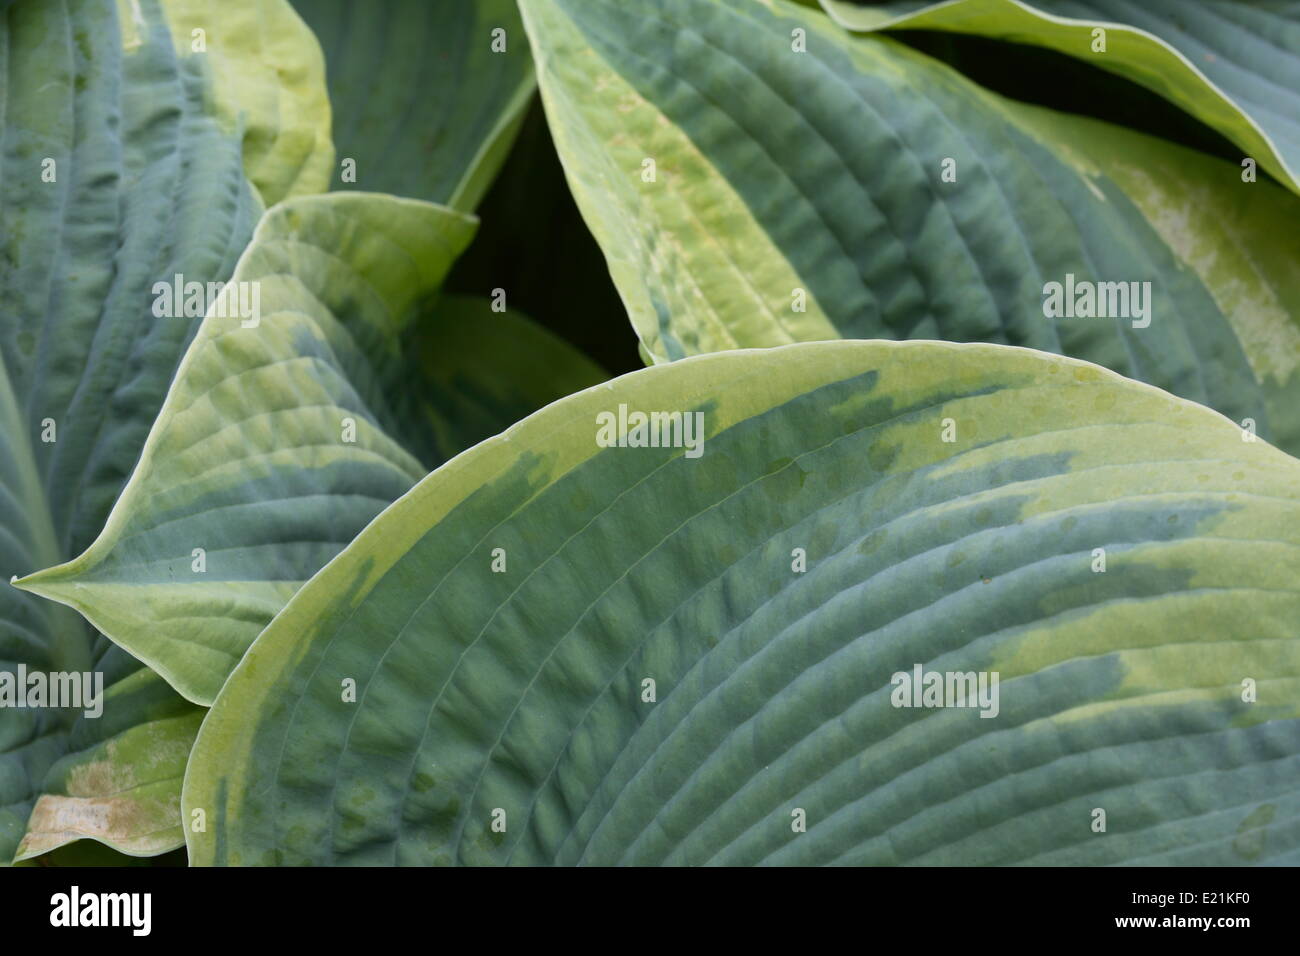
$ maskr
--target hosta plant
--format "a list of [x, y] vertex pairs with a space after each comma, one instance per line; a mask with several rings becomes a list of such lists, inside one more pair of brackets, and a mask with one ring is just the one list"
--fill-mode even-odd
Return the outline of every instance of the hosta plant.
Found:
[[[84, 862], [84, 840], [106, 845], [110, 863], [178, 849], [195, 865], [658, 864], [1222, 865], [1300, 863], [1300, 219], [1300, 4], [1291, 0], [957, 0], [951, 3], [754, 0], [233, 0], [217, 8], [187, 0], [17, 0], [1, 6], [0, 348], [0, 628], [0, 859], [22, 863]], [[1063, 76], [1093, 92], [1084, 116], [1051, 93]], [[1150, 123], [1135, 122], [1127, 101], [1160, 105]]]

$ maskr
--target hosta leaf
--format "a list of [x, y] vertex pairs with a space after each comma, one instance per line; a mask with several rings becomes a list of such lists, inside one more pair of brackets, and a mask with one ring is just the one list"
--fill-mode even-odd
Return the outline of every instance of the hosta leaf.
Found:
[[[277, 116], [312, 100], [310, 64], [320, 60], [310, 33], [280, 4], [250, 0], [223, 4], [221, 22], [210, 27], [206, 53], [193, 53], [179, 34], [193, 5], [168, 0], [121, 4], [109, 0], [22, 0], [5, 8], [0, 21], [0, 309], [0, 572], [4, 579], [68, 559], [93, 540], [132, 467], [196, 323], [186, 318], [154, 318], [152, 287], [178, 273], [199, 283], [227, 279], [263, 206], [242, 165], [268, 195], [309, 186], [308, 116], [296, 116], [280, 131]], [[9, 862], [23, 835], [32, 804], [42, 792], [79, 796], [67, 749], [103, 743], [96, 766], [132, 752], [125, 739], [185, 707], [180, 698], [118, 692], [101, 718], [82, 727], [72, 711], [6, 708], [0, 721], [0, 861]], [[83, 671], [95, 666], [91, 634], [75, 614], [0, 585], [0, 670]], [[138, 853], [148, 830], [174, 827], [165, 842], [180, 844], [174, 782], [170, 813], [154, 827], [147, 819], [159, 804], [121, 813], [90, 836]], [[226, 32], [251, 9], [278, 29], [255, 40]], [[298, 99], [285, 99], [275, 68], [296, 71]], [[114, 802], [120, 812], [136, 795], [125, 791]], [[315, 102], [323, 97], [323, 69], [317, 69]], [[46, 832], [38, 840], [46, 847], [62, 838]], [[328, 112], [310, 122], [327, 130]], [[112, 774], [131, 774], [131, 767], [113, 765]]]
[[[330, 100], [324, 83], [325, 68], [319, 47], [287, 0], [242, 0], [215, 5], [208, 0], [144, 0], [144, 4], [162, 3], [180, 55], [202, 56], [202, 68], [210, 72], [213, 102], [225, 131], [240, 138], [246, 172], [268, 206], [288, 197], [322, 192], [328, 187], [333, 165], [333, 150], [330, 143]], [[128, 48], [140, 39], [132, 29], [139, 22], [137, 18], [127, 22], [124, 41]], [[204, 49], [200, 55], [193, 52], [200, 41]]]
[[205, 711], [181, 698], [161, 678], [119, 648], [101, 639], [101, 655], [94, 668], [106, 674], [103, 713], [97, 720], [81, 716], [71, 725], [64, 754], [49, 769], [14, 860], [29, 859], [78, 839], [95, 839], [134, 856], [152, 856], [184, 845], [180, 807], [180, 789], [189, 752]]
[[[387, 510], [288, 603], [239, 664], [204, 723], [186, 774], [184, 810], [206, 812], [207, 831], [187, 834], [191, 860], [199, 864], [328, 863], [1293, 863], [1300, 859], [1300, 585], [1300, 464], [1209, 410], [1077, 360], [1007, 346], [835, 341], [710, 355], [639, 371], [556, 403], [438, 469]], [[600, 446], [602, 414], [698, 412], [706, 439], [689, 447]], [[895, 707], [895, 677], [928, 672], [998, 675], [998, 694], [975, 707]]]
[[[846, 35], [810, 8], [748, 0], [651, 0], [642, 4], [522, 0], [547, 113], [575, 195], [608, 260], [639, 336], [656, 362], [705, 351], [827, 338], [937, 338], [1023, 345], [1082, 357], [1211, 406], [1300, 451], [1300, 405], [1282, 398], [1300, 388], [1300, 281], [1294, 268], [1300, 200], [1266, 182], [1242, 183], [1239, 168], [1134, 132], [1011, 102], [984, 91], [945, 66], [884, 37]], [[1150, 283], [1150, 317], [1066, 318], [1046, 317], [1044, 289], [1073, 277], [1086, 282]], [[1175, 171], [1153, 198], [1134, 186], [1144, 168]], [[1224, 224], [1190, 236], [1174, 219], [1190, 208], [1197, 223]], [[1246, 302], [1252, 297], [1270, 306], [1259, 312]], [[1255, 252], [1275, 241], [1282, 251]]]
[[[939, 30], [990, 36], [1048, 48], [1086, 61], [1149, 87], [1231, 140], [1292, 190], [1300, 194], [1300, 8], [1293, 0], [1034, 0], [950, 0], [940, 3], [912, 0], [863, 6], [841, 0], [822, 0], [822, 5], [837, 22], [852, 30], [905, 29]], [[1105, 51], [1094, 50], [1094, 30], [1104, 28]]]
[[420, 379], [426, 382], [424, 420], [432, 430], [433, 461], [445, 461], [564, 395], [604, 380], [607, 376], [597, 365], [534, 322], [515, 312], [495, 312], [489, 300], [460, 295], [443, 297], [437, 304], [434, 321], [418, 328], [414, 351], [420, 358]]
[[[506, 156], [535, 85], [530, 52], [514, 0], [371, 0], [363, 5], [347, 0], [292, 0], [295, 8], [317, 34], [325, 51], [339, 167], [335, 171], [335, 187], [390, 193], [443, 203], [464, 210], [473, 210]], [[356, 164], [345, 180], [343, 163]]]
[[[1044, 110], [1025, 115], [1028, 127], [1053, 142], [1069, 144], [1074, 163], [1090, 181], [1107, 189], [1117, 188], [1129, 199], [1186, 269], [1195, 273], [1217, 310], [1226, 318], [1248, 363], [1255, 383], [1244, 388], [1263, 415], [1269, 440], [1293, 454], [1300, 454], [1300, 253], [1300, 231], [1293, 225], [1300, 212], [1300, 201], [1270, 185], [1224, 187], [1225, 164], [1199, 153], [1182, 149], [1135, 150], [1125, 129]], [[1210, 346], [1205, 346], [1206, 366], [1223, 361]], [[1200, 320], [1190, 315], [1183, 321], [1192, 324]], [[1241, 406], [1243, 414], [1251, 415], [1250, 406]]]
[[208, 704], [250, 642], [299, 586], [430, 468], [556, 398], [603, 379], [600, 371], [525, 319], [464, 298], [431, 304], [446, 271], [474, 234], [474, 218], [434, 204], [361, 193], [338, 193], [284, 202], [267, 213], [234, 273], [234, 281], [260, 289], [261, 323], [210, 311], [180, 369], [134, 473], [100, 537], [77, 559], [23, 579], [19, 586], [76, 608], [94, 625], [156, 670], [190, 701]]

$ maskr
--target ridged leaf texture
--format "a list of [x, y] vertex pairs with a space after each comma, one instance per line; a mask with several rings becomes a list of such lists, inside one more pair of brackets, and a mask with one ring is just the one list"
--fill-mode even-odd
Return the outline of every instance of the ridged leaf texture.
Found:
[[[185, 781], [184, 807], [206, 812], [207, 832], [188, 835], [195, 864], [919, 864], [1294, 863], [1300, 860], [1300, 696], [1300, 464], [1211, 411], [1084, 362], [1000, 345], [835, 342], [721, 353], [650, 368], [559, 401], [441, 467], [394, 504], [291, 600], [238, 665], [203, 725]], [[896, 673], [999, 674], [996, 708], [895, 706]], [[701, 414], [704, 444], [639, 447], [633, 422], [627, 447], [598, 442], [603, 418], [620, 410]]]

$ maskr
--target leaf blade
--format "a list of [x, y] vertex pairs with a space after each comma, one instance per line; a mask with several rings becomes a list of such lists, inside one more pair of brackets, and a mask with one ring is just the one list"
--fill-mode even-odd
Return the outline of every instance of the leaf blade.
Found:
[[[243, 318], [210, 313], [187, 354], [135, 471], [99, 538], [78, 558], [21, 579], [17, 586], [70, 606], [161, 674], [188, 700], [208, 705], [248, 645], [291, 595], [375, 516], [437, 463], [556, 397], [604, 377], [597, 368], [517, 315], [501, 316], [485, 304], [459, 299], [429, 306], [449, 267], [469, 242], [478, 223], [468, 215], [433, 204], [362, 193], [338, 193], [289, 201], [269, 210], [235, 272], [235, 281], [258, 284], [267, 311], [260, 326], [245, 328]], [[506, 383], [493, 380], [504, 368], [516, 372]]]
[[[836, 342], [707, 355], [634, 373], [554, 404], [439, 469], [395, 504], [290, 601], [236, 669], [204, 725], [185, 781], [185, 807], [206, 809], [210, 832], [189, 837], [195, 864], [398, 863], [943, 863], [1262, 862], [1293, 857], [1297, 848], [1285, 825], [1241, 839], [1260, 807], [1293, 815], [1300, 759], [1296, 741], [1297, 463], [1205, 409], [1075, 360], [995, 345]], [[1001, 672], [1000, 719], [985, 720], [972, 710], [891, 707], [892, 675], [917, 665], [941, 672]], [[703, 411], [708, 427], [702, 456], [690, 460], [680, 448], [596, 447], [597, 415], [619, 407]], [[1257, 711], [1237, 696], [1247, 670], [1268, 690]], [[1109, 833], [1091, 833], [1091, 807], [1111, 813]], [[792, 810], [807, 810], [807, 833], [791, 830]], [[1094, 572], [1096, 545], [1106, 547], [1111, 567]], [[806, 571], [791, 566], [794, 546], [806, 549]], [[495, 548], [505, 548], [510, 566], [494, 573]], [[658, 678], [654, 703], [642, 697], [649, 676]], [[958, 426], [956, 442], [940, 438], [949, 418]]]
[[[0, 664], [10, 676], [22, 665], [41, 671], [91, 672], [101, 662], [91, 632], [65, 610], [7, 586], [12, 577], [59, 562], [94, 538], [138, 454], [194, 326], [183, 317], [154, 317], [152, 284], [180, 273], [199, 283], [226, 280], [262, 209], [260, 192], [309, 188], [310, 167], [329, 115], [278, 115], [286, 102], [322, 102], [325, 82], [314, 40], [283, 3], [257, 0], [228, 4], [219, 24], [209, 24], [216, 46], [200, 54], [177, 31], [195, 6], [178, 0], [145, 0], [129, 7], [104, 0], [9, 5], [0, 16], [0, 67], [8, 79], [0, 95], [2, 253], [0, 257], [0, 497], [5, 520], [0, 547]], [[42, 796], [55, 797], [62, 782], [51, 774], [73, 739], [94, 738], [71, 712], [34, 707], [6, 713], [0, 760], [0, 861], [8, 863], [24, 838], [33, 806]], [[273, 51], [282, 68], [294, 70], [294, 96], [285, 98], [268, 75], [268, 34], [232, 36], [223, 31], [253, 8], [265, 24], [286, 29]], [[152, 710], [119, 703], [107, 721], [149, 721]], [[110, 826], [96, 833], [110, 843], [127, 837]], [[48, 833], [41, 846], [56, 846], [66, 838]], [[313, 101], [313, 53], [319, 88]]]
[[[961, 0], [955, 3], [902, 2], [864, 8], [839, 0], [820, 0], [830, 17], [850, 30], [937, 29], [994, 36], [1055, 49], [1143, 84], [1231, 139], [1294, 192], [1300, 192], [1300, 98], [1293, 93], [1300, 68], [1300, 25], [1285, 4], [1245, 4], [1207, 0], [1192, 4], [1161, 1], [1141, 4], [1112, 0], [1070, 0], [1032, 4], [1018, 0]], [[1093, 30], [1106, 30], [1107, 48], [1105, 55], [1092, 54]]]
[[101, 704], [109, 719], [78, 717], [70, 730], [66, 753], [49, 768], [13, 861], [30, 860], [77, 840], [91, 839], [131, 856], [155, 856], [185, 845], [178, 797], [186, 763], [205, 711], [180, 699], [161, 678], [110, 644], [95, 665], [100, 672], [109, 671]]
[[[441, 203], [466, 211], [474, 209], [504, 160], [535, 87], [531, 59], [517, 11], [512, 0], [482, 0], [473, 4], [392, 0], [370, 6], [363, 17], [345, 0], [293, 0], [295, 9], [315, 31], [325, 49], [335, 121], [334, 133], [340, 158], [355, 162], [355, 178], [347, 182], [336, 169], [333, 188], [384, 192]], [[494, 50], [495, 30], [503, 30], [504, 51]]]
[[[1296, 199], [1265, 183], [1244, 184], [1233, 167], [1155, 139], [1079, 117], [1063, 117], [994, 96], [936, 62], [885, 38], [845, 36], [816, 12], [779, 2], [761, 5], [727, 0], [665, 0], [635, 8], [599, 2], [540, 4], [521, 4], [535, 48], [543, 99], [574, 194], [607, 259], [641, 341], [657, 362], [709, 350], [829, 338], [934, 338], [1014, 344], [1082, 357], [1257, 424], [1260, 433], [1295, 450], [1296, 316], [1300, 314], [1300, 285], [1284, 255], [1242, 280], [1264, 285], [1281, 308], [1269, 310], [1268, 331], [1243, 327], [1239, 311], [1215, 298], [1224, 287], [1211, 252], [1232, 256], [1231, 241], [1211, 232], [1209, 252], [1194, 255], [1164, 221], [1167, 211], [1134, 191], [1131, 168], [1147, 162], [1179, 173], [1214, 210], [1202, 219], [1236, 218], [1249, 206], [1262, 232], [1278, 222], [1263, 210], [1276, 204], [1296, 215]], [[1148, 290], [1149, 326], [1136, 313], [1074, 319], [1048, 314], [1048, 287], [1075, 279]], [[1245, 343], [1263, 338], [1287, 344], [1276, 377], [1248, 357]], [[642, 162], [653, 158], [660, 173], [653, 183], [641, 179]], [[738, 234], [749, 253], [717, 251]], [[1094, 137], [1107, 141], [1114, 156], [1090, 147]]]

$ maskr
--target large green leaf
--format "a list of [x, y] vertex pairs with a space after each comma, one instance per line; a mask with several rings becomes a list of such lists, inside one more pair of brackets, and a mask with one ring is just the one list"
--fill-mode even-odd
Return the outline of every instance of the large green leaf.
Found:
[[[1293, 0], [1035, 0], [1033, 4], [1017, 0], [903, 0], [863, 6], [841, 0], [821, 0], [828, 13], [846, 28], [856, 30], [903, 29], [941, 30], [991, 36], [1059, 51], [1131, 79], [1155, 91], [1230, 139], [1296, 193], [1300, 193], [1300, 6]], [[1094, 50], [1094, 30], [1104, 28], [1105, 51]]]
[[[313, 37], [281, 1], [249, 0], [226, 4], [207, 32], [207, 53], [190, 52], [193, 3], [149, 0], [122, 6], [110, 0], [21, 0], [0, 13], [0, 323], [0, 574], [4, 581], [76, 555], [97, 533], [137, 457], [196, 322], [183, 318], [154, 318], [152, 286], [179, 273], [200, 283], [227, 279], [262, 209], [257, 188], [269, 196], [325, 186], [329, 159], [317, 162], [317, 142], [327, 145], [328, 112], [310, 116], [305, 105], [324, 102], [324, 72]], [[125, 665], [117, 667], [103, 718], [83, 721], [74, 710], [6, 709], [0, 722], [0, 862], [9, 862], [25, 832], [33, 802], [45, 792], [45, 826], [22, 851], [35, 852], [80, 832], [131, 853], [181, 845], [175, 766], [169, 801], [159, 798], [130, 765], [145, 734], [187, 742], [196, 728], [175, 717], [193, 710], [171, 692], [138, 692], [150, 675], [127, 678]], [[84, 671], [99, 667], [104, 651], [76, 615], [4, 585], [0, 585], [0, 671]], [[110, 801], [80, 815], [66, 800], [97, 796]], [[250, 35], [233, 27], [258, 16], [267, 29]], [[110, 794], [99, 785], [138, 780], [145, 790], [123, 784]], [[281, 86], [277, 70], [293, 76], [293, 87]]]
[[295, 591], [390, 503], [439, 463], [555, 399], [604, 378], [598, 368], [525, 319], [464, 298], [432, 303], [448, 267], [473, 236], [476, 219], [435, 204], [362, 193], [337, 193], [288, 201], [267, 212], [233, 276], [260, 289], [263, 318], [257, 327], [213, 309], [187, 354], [134, 473], [100, 536], [79, 558], [18, 581], [19, 586], [76, 608], [95, 626], [158, 671], [187, 699], [207, 705], [252, 640]]
[[[1086, 358], [1245, 420], [1289, 450], [1300, 452], [1300, 276], [1297, 272], [1299, 199], [1266, 182], [1244, 183], [1239, 168], [1125, 129], [1018, 104], [990, 94], [941, 64], [884, 37], [846, 35], [818, 12], [773, 0], [649, 0], [641, 4], [522, 0], [547, 114], [574, 193], [608, 261], [641, 339], [656, 362], [700, 352], [828, 338], [937, 338], [1023, 345]], [[1043, 289], [1070, 276], [1089, 282], [1150, 282], [1150, 325], [1128, 318], [1048, 318]], [[944, 180], [945, 161], [955, 162], [956, 182]], [[654, 180], [643, 174], [645, 160], [655, 161]]]
[[[514, 0], [370, 0], [363, 4], [348, 0], [293, 0], [293, 5], [317, 34], [325, 51], [339, 167], [335, 173], [335, 188], [385, 192], [443, 203], [472, 211], [504, 160], [535, 86], [530, 52]], [[343, 162], [355, 162], [354, 178], [343, 179]]]
[[[558, 402], [440, 468], [393, 505], [290, 601], [241, 661], [206, 718], [186, 773], [184, 808], [203, 811], [207, 829], [186, 835], [194, 863], [1232, 863], [1300, 861], [1300, 574], [1300, 464], [1209, 410], [1078, 360], [1005, 346], [918, 342], [836, 342], [721, 353], [641, 370]], [[998, 673], [998, 699], [985, 709], [892, 707], [894, 674], [924, 671]], [[602, 413], [679, 411], [704, 417], [700, 455], [679, 447], [598, 447]], [[1106, 811], [1105, 832], [1093, 832], [1095, 808]]]

